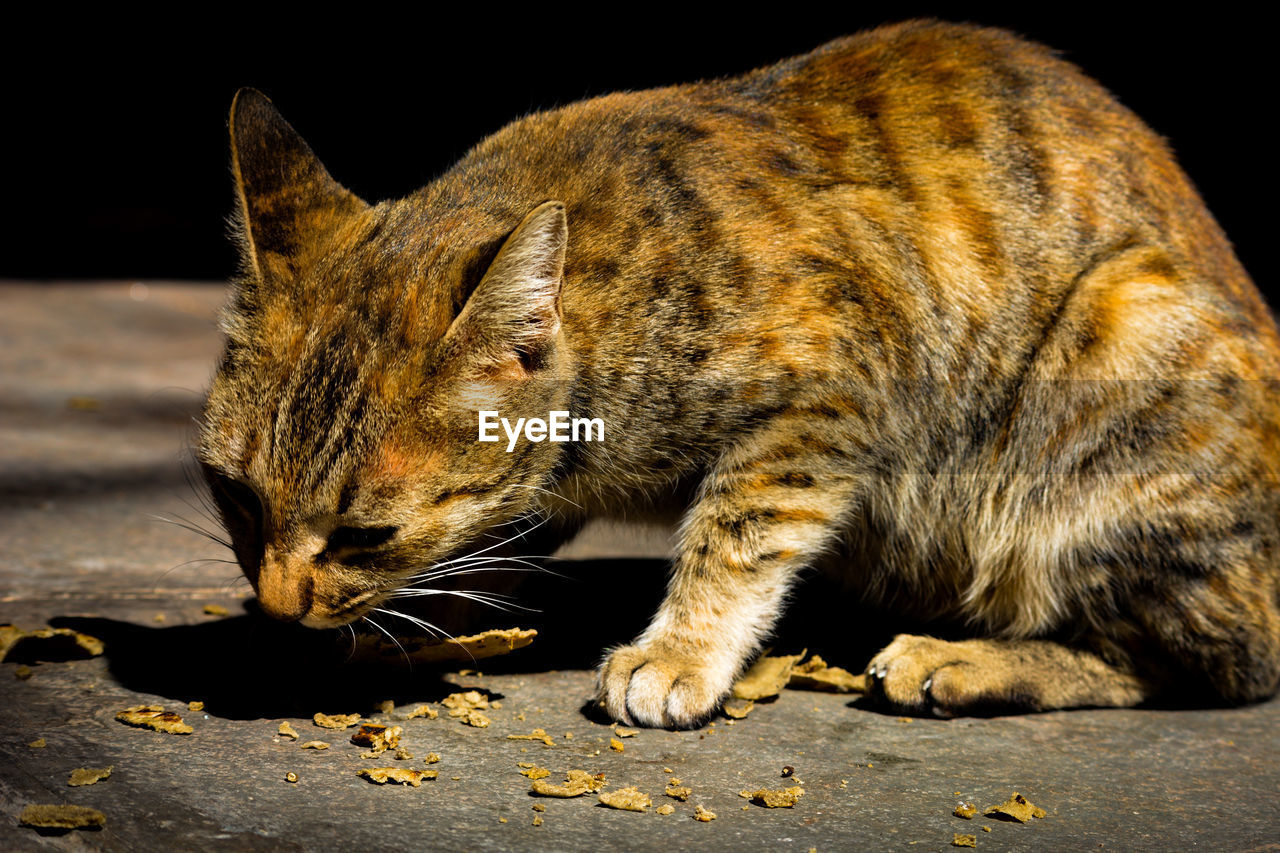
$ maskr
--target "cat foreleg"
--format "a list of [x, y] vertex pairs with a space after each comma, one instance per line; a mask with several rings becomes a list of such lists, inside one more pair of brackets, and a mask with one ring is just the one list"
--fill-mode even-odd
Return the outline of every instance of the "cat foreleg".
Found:
[[697, 725], [717, 709], [743, 667], [771, 629], [797, 573], [831, 542], [844, 518], [852, 487], [848, 478], [820, 470], [826, 465], [805, 466], [800, 460], [767, 453], [769, 441], [761, 436], [722, 460], [712, 472], [684, 522], [680, 547], [665, 599], [649, 627], [633, 644], [613, 650], [600, 670], [599, 693], [612, 717], [623, 722], [652, 726], [687, 727]]

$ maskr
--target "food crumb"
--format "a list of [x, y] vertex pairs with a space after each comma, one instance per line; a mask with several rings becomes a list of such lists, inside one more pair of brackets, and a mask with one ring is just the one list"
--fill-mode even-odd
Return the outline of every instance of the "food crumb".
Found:
[[982, 826], [982, 830], [985, 832], [992, 832], [991, 827], [987, 826]]
[[153, 615], [153, 622], [158, 623], [162, 623], [166, 621], [166, 613], [159, 612]]
[[571, 740], [575, 737], [574, 736], [572, 732], [565, 732], [563, 736], [565, 740]]
[[313, 715], [313, 724], [319, 727], [334, 729], [342, 729], [351, 727], [357, 725], [360, 719], [360, 714], [344, 714], [328, 715], [321, 713], [317, 713]]
[[440, 703], [450, 710], [449, 716], [454, 717], [463, 716], [467, 710], [487, 710], [490, 706], [489, 697], [475, 690], [449, 694]]
[[805, 656], [806, 652], [792, 656], [761, 656], [733, 686], [733, 698], [745, 700], [756, 700], [778, 695], [788, 682], [793, 667]]
[[848, 781], [847, 779], [842, 779], [839, 784], [839, 788], [843, 789], [847, 789]]
[[637, 736], [640, 732], [639, 729], [620, 727], [616, 727], [614, 730], [614, 734], [619, 738], [628, 738]]
[[496, 710], [502, 710], [502, 703], [499, 701], [494, 701], [490, 703], [490, 707]]
[[298, 777], [296, 773], [292, 772], [287, 772], [284, 777], [287, 782], [293, 783], [297, 783]]
[[652, 801], [649, 796], [641, 792], [634, 786], [629, 786], [615, 791], [599, 794], [598, 798], [599, 802], [611, 808], [639, 812], [643, 812], [648, 807], [652, 805]]
[[425, 704], [420, 704], [404, 716], [406, 720], [420, 717], [424, 717], [428, 719], [436, 719], [438, 716], [438, 711]]
[[1019, 792], [1013, 792], [1010, 797], [1005, 803], [995, 806], [991, 806], [983, 811], [983, 815], [1025, 823], [1032, 818], [1043, 818], [1047, 814], [1045, 810], [1029, 802]]
[[499, 823], [505, 824], [508, 822], [507, 818], [503, 817], [499, 817], [498, 820]]
[[543, 819], [542, 815], [534, 815], [532, 822], [532, 826], [538, 827], [543, 824]]
[[361, 755], [362, 759], [374, 757], [399, 746], [403, 730], [401, 726], [389, 726], [378, 724], [363, 724], [351, 737], [350, 742], [356, 745], [368, 747], [370, 752]]
[[593, 775], [585, 771], [570, 769], [566, 775], [566, 782], [562, 784], [553, 784], [540, 779], [534, 780], [530, 789], [535, 795], [560, 798], [571, 798], [581, 796], [589, 792], [597, 792], [603, 787], [605, 779], [603, 774]]
[[754, 700], [745, 700], [737, 701], [729, 700], [722, 708], [722, 712], [733, 721], [744, 719], [754, 710], [755, 706]]
[[106, 818], [104, 813], [95, 809], [76, 805], [29, 805], [24, 808], [19, 817], [20, 824], [28, 827], [63, 829], [72, 829], [105, 826]]
[[14, 676], [19, 680], [27, 680], [31, 678], [35, 671], [29, 666], [25, 664], [21, 664], [14, 669]]
[[278, 736], [293, 740], [297, 740], [299, 736], [298, 732], [293, 728], [289, 722], [285, 721], [279, 724], [277, 732]]
[[655, 810], [657, 814], [664, 815], [669, 815], [675, 812], [675, 807], [670, 804], [663, 804]]
[[529, 735], [511, 734], [507, 735], [507, 739], [516, 740], [535, 740], [543, 742], [546, 746], [554, 746], [555, 742], [547, 733], [543, 728], [536, 728]]
[[357, 775], [369, 779], [372, 783], [384, 785], [390, 782], [408, 785], [412, 787], [420, 787], [422, 780], [435, 780], [438, 776], [438, 771], [425, 771], [403, 768], [385, 767], [383, 768], [367, 768], [357, 771]]
[[47, 748], [47, 743], [44, 737], [40, 737], [35, 740], [27, 744], [28, 747], [33, 748]]
[[531, 766], [520, 771], [521, 775], [525, 776], [532, 780], [547, 778], [551, 775], [549, 769], [533, 766]]
[[953, 837], [952, 846], [959, 847], [965, 847], [976, 848], [977, 844], [977, 839], [976, 835], [955, 833]]
[[424, 757], [424, 763], [429, 765], [432, 764], [437, 763], [441, 760], [441, 756], [437, 753], [431, 752]]
[[113, 765], [103, 768], [78, 768], [71, 771], [69, 779], [68, 786], [76, 787], [92, 785], [109, 777], [114, 769]]
[[521, 711], [515, 717], [516, 720], [522, 722], [526, 720], [525, 712]]
[[203, 608], [203, 613], [212, 616], [224, 617], [230, 615], [230, 611], [226, 607], [215, 604], [206, 604]]
[[196, 712], [203, 711], [205, 706], [204, 701], [189, 701], [187, 706], [189, 711]]
[[155, 731], [177, 734], [190, 734], [195, 730], [183, 721], [179, 715], [173, 712], [164, 711], [160, 705], [143, 705], [131, 707], [123, 711], [118, 712], [115, 716], [117, 720], [128, 725], [143, 728], [149, 728]]
[[484, 714], [477, 710], [467, 710], [459, 721], [469, 726], [480, 728], [488, 727], [492, 721]]
[[610, 738], [610, 747], [612, 750], [620, 753], [624, 751], [625, 745], [621, 741], [616, 738]]
[[769, 808], [792, 808], [804, 793], [804, 789], [798, 785], [782, 790], [761, 789], [753, 791], [744, 790], [740, 792], [740, 796], [750, 799], [752, 803]]
[[971, 819], [977, 814], [977, 807], [971, 803], [965, 802], [959, 802], [953, 811], [953, 815], [966, 820]]
[[395, 704], [393, 700], [388, 699], [380, 702], [375, 706], [375, 710], [379, 713], [390, 717], [394, 712]]
[[540, 802], [536, 802], [532, 805], [532, 809], [536, 812], [546, 812], [546, 805]]
[[680, 780], [675, 778], [668, 780], [668, 784], [663, 793], [667, 796], [682, 801], [686, 801], [692, 792], [690, 787], [680, 785]]
[[781, 778], [788, 778], [794, 775], [795, 770], [794, 766], [788, 765], [784, 765], [781, 771]]
[[402, 761], [411, 760], [414, 758], [413, 754], [406, 748], [402, 746], [397, 749], [394, 754], [394, 759]]
[[692, 819], [703, 822], [709, 822], [716, 819], [716, 814], [706, 809], [701, 804], [695, 806], [695, 813]]
[[300, 744], [300, 749], [307, 749], [324, 750], [329, 748], [330, 744], [326, 742], [318, 740], [312, 740]]

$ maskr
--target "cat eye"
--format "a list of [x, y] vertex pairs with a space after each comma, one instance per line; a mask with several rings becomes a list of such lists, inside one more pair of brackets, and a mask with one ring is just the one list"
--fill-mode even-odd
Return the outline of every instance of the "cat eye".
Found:
[[345, 551], [356, 551], [373, 549], [387, 543], [397, 532], [398, 528], [391, 526], [383, 527], [339, 527], [331, 533], [326, 544], [326, 551], [333, 553]]

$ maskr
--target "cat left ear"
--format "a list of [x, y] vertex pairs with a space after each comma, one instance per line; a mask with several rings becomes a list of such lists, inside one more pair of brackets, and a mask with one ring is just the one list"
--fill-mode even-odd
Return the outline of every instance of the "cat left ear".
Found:
[[244, 240], [245, 260], [262, 279], [293, 276], [322, 239], [348, 218], [368, 208], [362, 200], [336, 182], [303, 139], [281, 115], [267, 97], [254, 89], [244, 88], [235, 95], [229, 119], [233, 169], [240, 206], [239, 222]]
[[464, 354], [478, 358], [503, 373], [525, 373], [537, 366], [559, 332], [562, 318], [560, 298], [568, 233], [564, 203], [549, 200], [531, 211], [506, 240], [446, 335]]

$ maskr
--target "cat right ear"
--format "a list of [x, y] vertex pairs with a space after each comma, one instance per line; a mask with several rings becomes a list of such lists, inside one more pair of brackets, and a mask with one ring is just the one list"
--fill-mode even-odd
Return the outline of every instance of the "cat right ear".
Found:
[[245, 260], [260, 279], [280, 279], [295, 276], [318, 242], [335, 230], [342, 221], [366, 209], [366, 203], [334, 181], [307, 144], [288, 123], [265, 95], [249, 87], [237, 92], [231, 108], [229, 123], [233, 170], [239, 202], [238, 219], [245, 247]]

